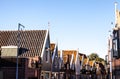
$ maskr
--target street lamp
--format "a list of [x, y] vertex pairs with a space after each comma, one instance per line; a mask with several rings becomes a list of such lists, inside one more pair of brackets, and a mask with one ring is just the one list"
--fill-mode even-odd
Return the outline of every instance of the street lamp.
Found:
[[17, 52], [17, 56], [16, 63], [17, 61], [16, 66], [16, 79], [18, 79], [18, 57], [20, 45], [20, 30], [22, 30], [21, 27], [24, 28], [26, 27], [22, 25], [23, 24], [18, 23], [18, 29], [17, 42], [17, 47], [18, 45]]

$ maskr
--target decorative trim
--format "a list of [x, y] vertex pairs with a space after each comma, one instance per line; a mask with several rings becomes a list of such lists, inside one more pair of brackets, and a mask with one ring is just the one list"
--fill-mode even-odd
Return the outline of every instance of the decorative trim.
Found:
[[46, 44], [49, 32], [48, 28], [47, 30], [44, 43], [43, 46], [41, 56], [42, 59], [43, 57], [43, 56], [45, 49]]

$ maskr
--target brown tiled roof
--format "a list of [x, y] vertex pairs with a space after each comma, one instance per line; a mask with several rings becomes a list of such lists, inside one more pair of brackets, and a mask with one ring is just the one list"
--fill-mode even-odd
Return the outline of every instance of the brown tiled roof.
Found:
[[81, 53], [79, 53], [79, 56], [84, 56], [84, 58], [88, 58], [87, 57], [85, 54]]
[[89, 61], [89, 65], [92, 66], [94, 65], [94, 60], [90, 60], [92, 61]]
[[75, 50], [62, 50], [63, 56], [63, 62], [66, 63], [67, 61], [67, 55], [69, 55], [70, 59], [69, 57], [70, 61], [73, 53], [74, 56], [74, 61], [72, 62], [75, 62], [77, 51]]
[[90, 60], [88, 58], [84, 58], [83, 65], [86, 65], [88, 60]]
[[50, 50], [53, 52], [55, 48], [55, 44], [53, 43], [51, 43], [50, 46]]
[[82, 56], [84, 56], [84, 58], [88, 58], [87, 57], [85, 54], [81, 53], [79, 53], [79, 58], [81, 62], [82, 60]]
[[[40, 56], [40, 55], [42, 52], [43, 45], [44, 43], [47, 30], [28, 30], [24, 31], [20, 31], [20, 46], [22, 49], [26, 49], [27, 51], [21, 54], [20, 56], [25, 57], [29, 57]], [[0, 31], [0, 47], [3, 46], [8, 46], [12, 45], [17, 46], [17, 41], [18, 31]]]

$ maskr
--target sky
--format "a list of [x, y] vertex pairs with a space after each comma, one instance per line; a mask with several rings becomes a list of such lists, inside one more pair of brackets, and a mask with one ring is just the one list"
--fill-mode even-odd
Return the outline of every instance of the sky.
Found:
[[[50, 41], [53, 42], [58, 43], [59, 50], [67, 50], [69, 49], [74, 50], [78, 50], [79, 48], [79, 52], [88, 55], [92, 53], [97, 53], [100, 57], [105, 58], [105, 56], [107, 53], [108, 43], [107, 45], [109, 34], [109, 30], [113, 31], [112, 30], [113, 26], [114, 28], [114, 16], [115, 18], [114, 9], [114, 2], [118, 2], [118, 9], [120, 9], [120, 1], [118, 0], [0, 0], [0, 30], [17, 30], [18, 28], [18, 23], [20, 23], [26, 27], [22, 30], [36, 30], [49, 29], [50, 33]], [[110, 23], [113, 22], [113, 25]], [[50, 23], [48, 26], [48, 22]]]

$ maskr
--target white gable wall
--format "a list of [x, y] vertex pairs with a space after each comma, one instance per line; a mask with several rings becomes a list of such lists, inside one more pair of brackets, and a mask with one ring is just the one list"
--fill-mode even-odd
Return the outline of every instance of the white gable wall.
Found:
[[[49, 38], [49, 31], [47, 30], [45, 41], [43, 46], [43, 50], [42, 50], [41, 59], [42, 59], [42, 70], [49, 71], [51, 70], [50, 38]], [[46, 57], [47, 57], [47, 58]], [[47, 59], [47, 60], [46, 60]]]

